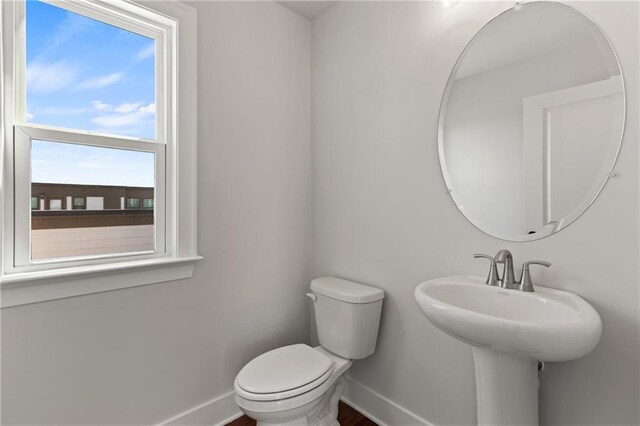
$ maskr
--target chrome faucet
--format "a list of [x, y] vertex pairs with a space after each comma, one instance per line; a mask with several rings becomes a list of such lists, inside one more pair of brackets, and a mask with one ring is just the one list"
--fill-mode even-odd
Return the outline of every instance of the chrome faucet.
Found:
[[513, 258], [511, 252], [505, 249], [501, 249], [496, 255], [495, 258], [495, 263], [503, 263], [504, 267], [502, 276], [499, 281], [501, 287], [508, 289], [518, 289], [518, 283], [515, 279], [513, 267]]
[[[513, 266], [513, 258], [511, 253], [507, 249], [502, 249], [496, 254], [495, 258], [489, 255], [483, 254], [474, 254], [474, 258], [485, 258], [491, 261], [489, 273], [485, 283], [491, 286], [499, 286], [508, 289], [515, 289], [527, 292], [534, 292], [534, 288], [532, 282], [529, 269], [530, 265], [539, 265], [547, 267], [551, 266], [550, 262], [537, 260], [524, 262], [519, 282], [515, 280]], [[504, 267], [502, 277], [499, 276], [496, 263], [503, 263]]]
[[474, 258], [484, 258], [489, 259], [491, 263], [489, 273], [487, 278], [485, 282], [487, 285], [494, 286], [499, 286], [499, 276], [496, 265], [496, 261], [492, 256], [484, 254], [474, 254]]
[[534, 292], [534, 290], [531, 278], [529, 269], [529, 265], [536, 264], [534, 265], [539, 265], [547, 267], [551, 266], [551, 262], [535, 260], [533, 261], [524, 262], [523, 266], [520, 280], [518, 288], [522, 291], [529, 292]]

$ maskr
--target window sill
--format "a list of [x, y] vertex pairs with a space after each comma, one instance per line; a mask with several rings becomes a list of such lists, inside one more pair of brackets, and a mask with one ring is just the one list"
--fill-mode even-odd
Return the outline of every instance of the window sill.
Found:
[[3, 308], [115, 290], [190, 278], [193, 274], [194, 266], [203, 257], [197, 256], [176, 258], [158, 258], [88, 266], [66, 268], [55, 270], [8, 274], [1, 277], [0, 307]]

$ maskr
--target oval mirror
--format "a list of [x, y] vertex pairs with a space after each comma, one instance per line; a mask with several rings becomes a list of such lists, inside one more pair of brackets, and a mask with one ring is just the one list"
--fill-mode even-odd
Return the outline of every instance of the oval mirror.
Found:
[[532, 2], [510, 9], [493, 19], [478, 32], [460, 56], [449, 79], [441, 105], [438, 130], [440, 163], [447, 188], [460, 211], [479, 229], [498, 238], [514, 241], [524, 241], [542, 238], [559, 231], [577, 219], [593, 202], [613, 172], [623, 134], [625, 109], [623, 79], [617, 58], [608, 39], [593, 21], [572, 7], [555, 2]]

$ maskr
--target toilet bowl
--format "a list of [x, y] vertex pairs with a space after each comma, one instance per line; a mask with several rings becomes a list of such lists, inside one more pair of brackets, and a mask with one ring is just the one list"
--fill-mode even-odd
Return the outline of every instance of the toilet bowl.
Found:
[[313, 348], [302, 343], [278, 348], [260, 355], [248, 363], [238, 374], [234, 383], [236, 403], [246, 415], [256, 420], [258, 426], [294, 425], [299, 426], [337, 426], [338, 403], [344, 386], [344, 374], [351, 367], [353, 360], [366, 358], [375, 352], [384, 292], [377, 288], [334, 277], [324, 277], [313, 280], [311, 284], [312, 292], [307, 294], [314, 302], [314, 309], [320, 346]]
[[258, 425], [298, 425], [337, 426], [337, 405], [343, 388], [344, 374], [352, 365], [352, 361], [333, 354], [320, 346], [315, 348], [300, 344], [282, 347], [266, 353], [255, 359], [244, 368], [235, 380], [234, 387], [236, 392], [235, 401], [244, 413], [257, 420]]

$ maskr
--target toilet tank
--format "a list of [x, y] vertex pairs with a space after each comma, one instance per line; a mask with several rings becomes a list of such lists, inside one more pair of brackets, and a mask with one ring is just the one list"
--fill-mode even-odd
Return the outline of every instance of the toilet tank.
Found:
[[334, 277], [322, 277], [311, 281], [311, 289], [315, 296], [314, 310], [319, 341], [322, 347], [339, 356], [350, 359], [360, 359], [370, 356], [375, 350], [379, 328], [381, 311], [384, 293], [381, 289]]

